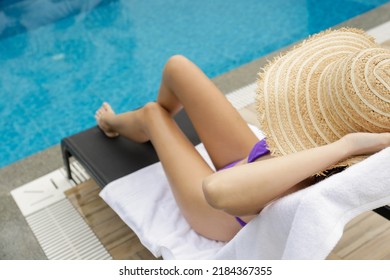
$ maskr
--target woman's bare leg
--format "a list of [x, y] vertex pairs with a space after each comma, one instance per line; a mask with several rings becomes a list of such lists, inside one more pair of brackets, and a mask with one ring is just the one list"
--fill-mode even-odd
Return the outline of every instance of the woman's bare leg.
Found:
[[[163, 72], [163, 76], [158, 97], [157, 102], [173, 116], [184, 107], [196, 130], [202, 142], [205, 146], [216, 168], [219, 169], [232, 162], [246, 157], [258, 139], [250, 129], [237, 111], [213, 83], [205, 75], [200, 69], [187, 59], [181, 56], [174, 56], [167, 63]], [[149, 140], [143, 133], [139, 126], [139, 110], [116, 115], [115, 120], [111, 119], [111, 114], [104, 112], [112, 110], [105, 108], [105, 104], [97, 113], [98, 122], [108, 136], [115, 136], [117, 130], [121, 135], [138, 142], [143, 142]], [[106, 129], [109, 124], [110, 129]]]
[[142, 120], [140, 118], [141, 109], [120, 114], [116, 114], [108, 103], [104, 102], [100, 108], [96, 111], [95, 116], [99, 126], [107, 136], [111, 138], [121, 135], [133, 141], [141, 143], [145, 142], [149, 140], [148, 136], [143, 132]]
[[186, 59], [180, 56], [176, 56], [169, 60], [164, 70], [162, 82], [157, 103], [151, 103], [136, 111], [116, 115], [106, 103], [96, 114], [99, 125], [110, 136], [115, 136], [115, 132], [135, 141], [141, 142], [149, 140], [153, 143], [171, 184], [172, 190], [178, 204], [187, 220], [196, 231], [209, 238], [220, 240], [230, 240], [240, 227], [233, 217], [222, 211], [212, 208], [206, 201], [202, 189], [202, 180], [213, 172], [182, 133], [171, 117], [184, 107], [216, 167], [220, 168], [232, 161], [245, 158], [257, 140], [255, 136], [237, 112], [214, 85], [196, 66]]
[[[237, 232], [240, 228], [239, 224], [234, 220], [234, 217], [222, 211], [214, 209], [206, 202], [202, 188], [203, 179], [212, 174], [213, 171], [195, 149], [191, 142], [187, 139], [172, 118], [169, 112], [157, 103], [150, 103], [135, 112], [139, 118], [139, 123], [137, 126], [143, 127], [142, 136], [146, 136], [153, 144], [166, 174], [176, 201], [184, 216], [194, 230], [205, 237], [216, 240], [227, 241], [231, 239]], [[120, 129], [115, 126], [115, 132], [123, 135], [130, 134], [129, 130], [126, 125], [121, 122], [125, 120], [124, 115], [116, 115], [112, 112], [108, 117], [104, 112], [105, 109], [101, 108], [97, 114], [97, 118], [102, 117], [107, 118]], [[114, 131], [112, 126], [105, 126], [110, 128], [111, 132]], [[133, 116], [126, 113], [127, 117]]]
[[200, 69], [187, 59], [181, 56], [175, 56], [169, 60], [163, 73], [163, 82], [161, 85], [158, 98], [158, 103], [170, 113], [175, 114], [183, 106], [190, 118], [202, 142], [205, 146], [216, 168], [219, 169], [231, 162], [245, 158], [258, 140], [257, 138], [237, 111], [213, 83], [205, 75]]

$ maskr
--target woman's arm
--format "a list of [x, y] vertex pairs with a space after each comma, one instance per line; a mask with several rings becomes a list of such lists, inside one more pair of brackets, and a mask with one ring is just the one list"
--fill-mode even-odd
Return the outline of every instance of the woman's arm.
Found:
[[215, 173], [204, 180], [203, 187], [205, 196], [210, 205], [215, 208], [223, 210], [233, 215], [244, 215], [257, 214], [271, 201], [285, 193], [302, 181], [315, 174], [324, 170], [330, 166], [351, 156], [372, 153], [376, 152], [390, 145], [390, 133], [377, 134], [363, 133], [350, 134], [331, 144], [303, 151], [282, 157], [278, 157], [239, 166]]

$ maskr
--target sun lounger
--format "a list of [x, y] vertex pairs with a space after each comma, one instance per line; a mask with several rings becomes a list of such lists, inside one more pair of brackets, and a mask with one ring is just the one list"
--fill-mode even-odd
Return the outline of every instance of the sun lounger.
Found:
[[[345, 223], [360, 213], [382, 205], [381, 200], [390, 201], [389, 195], [381, 197], [381, 193], [387, 193], [384, 187], [388, 182], [388, 176], [379, 182], [377, 191], [372, 191], [371, 177], [387, 176], [378, 170], [377, 174], [360, 174], [360, 172], [371, 172], [357, 167], [332, 176], [316, 188], [309, 188], [300, 192], [279, 200], [241, 230], [233, 240], [227, 243], [212, 241], [196, 234], [189, 226], [180, 212], [169, 189], [169, 185], [151, 143], [138, 144], [120, 137], [113, 139], [106, 137], [97, 126], [63, 139], [61, 143], [63, 155], [69, 178], [72, 176], [69, 161], [71, 156], [75, 157], [91, 176], [104, 190], [99, 194], [106, 202], [138, 236], [143, 244], [157, 257], [168, 259], [236, 259], [320, 259], [325, 258], [341, 236]], [[195, 132], [186, 114], [182, 112], [176, 118], [179, 125], [207, 161], [207, 155]], [[291, 221], [306, 219], [307, 223], [316, 225], [315, 229], [306, 232], [304, 236], [312, 240], [310, 244], [299, 238], [302, 234], [295, 234], [294, 242], [287, 238], [299, 226], [305, 228], [305, 224], [292, 224]], [[352, 193], [355, 183], [361, 185], [364, 178], [370, 182], [370, 189], [366, 186], [357, 188], [359, 200], [343, 196], [342, 202], [328, 197], [337, 194], [337, 190], [343, 190]], [[390, 207], [386, 206], [373, 210], [390, 220]], [[390, 150], [383, 154], [386, 159], [378, 159], [385, 163]], [[284, 222], [280, 223], [271, 222], [282, 217]], [[364, 177], [355, 181], [356, 173]], [[264, 238], [250, 238], [250, 236], [261, 236]], [[368, 192], [371, 194], [364, 197], [363, 192]], [[255, 249], [252, 241], [257, 241]], [[295, 251], [296, 243], [300, 249]], [[370, 202], [371, 195], [375, 200]], [[354, 184], [344, 184], [352, 181]], [[158, 200], [158, 204], [153, 203]], [[275, 224], [279, 225], [276, 229]]]

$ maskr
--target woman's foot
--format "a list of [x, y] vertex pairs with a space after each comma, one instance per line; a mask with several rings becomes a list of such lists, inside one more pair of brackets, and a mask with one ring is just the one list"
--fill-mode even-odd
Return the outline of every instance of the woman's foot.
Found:
[[99, 127], [100, 127], [107, 137], [113, 138], [119, 136], [119, 133], [113, 130], [112, 129], [109, 123], [110, 123], [110, 119], [112, 119], [115, 115], [115, 113], [111, 107], [107, 102], [104, 102], [101, 107], [97, 110], [95, 114], [95, 118]]

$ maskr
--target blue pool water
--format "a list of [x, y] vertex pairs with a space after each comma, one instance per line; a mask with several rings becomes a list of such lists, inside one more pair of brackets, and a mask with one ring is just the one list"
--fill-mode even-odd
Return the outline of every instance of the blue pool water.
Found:
[[152, 0], [137, 1], [133, 0], [2, 0], [0, 7], [0, 168], [56, 144], [64, 137], [85, 129], [95, 124], [93, 114], [103, 101], [109, 101], [117, 112], [136, 108], [148, 101], [155, 99], [164, 62], [173, 54], [181, 53], [197, 63], [211, 78], [310, 35], [388, 2], [379, 0], [363, 1], [335, 0], [244, 0], [240, 1], [228, 0], [166, 0], [162, 1]]

